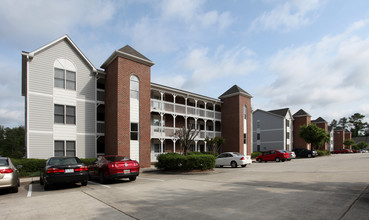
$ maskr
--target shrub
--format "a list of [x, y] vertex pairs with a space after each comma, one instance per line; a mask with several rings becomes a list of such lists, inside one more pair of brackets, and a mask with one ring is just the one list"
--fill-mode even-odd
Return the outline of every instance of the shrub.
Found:
[[215, 157], [212, 155], [197, 153], [192, 152], [191, 154], [187, 156], [175, 153], [160, 154], [157, 158], [158, 158], [158, 163], [155, 165], [158, 169], [174, 171], [179, 171], [198, 170], [196, 169], [204, 170], [211, 169], [215, 167]]
[[[188, 152], [188, 155], [200, 155], [204, 154], [209, 155], [213, 155], [214, 153], [212, 151], [208, 151], [206, 152]], [[219, 154], [217, 151], [215, 154], [215, 155], [216, 158]]]
[[13, 162], [15, 166], [20, 165], [22, 165], [22, 167], [18, 169], [21, 177], [28, 176], [38, 176], [39, 174], [40, 169], [45, 166], [46, 159], [26, 159], [24, 158], [20, 159], [16, 159], [12, 158], [12, 162]]
[[95, 158], [80, 158], [80, 159], [87, 167], [89, 165], [97, 159]]
[[263, 153], [261, 152], [254, 152], [251, 154], [251, 158], [254, 159]]
[[328, 150], [317, 150], [318, 156], [324, 156], [329, 155], [332, 153]]

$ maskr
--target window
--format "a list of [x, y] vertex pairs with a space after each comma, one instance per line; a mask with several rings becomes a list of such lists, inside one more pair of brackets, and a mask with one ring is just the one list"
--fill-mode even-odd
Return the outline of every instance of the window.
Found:
[[286, 139], [289, 139], [290, 137], [290, 133], [288, 132], [286, 132]]
[[130, 79], [130, 98], [137, 99], [138, 101], [139, 97], [139, 79], [135, 76], [132, 75]]
[[66, 124], [75, 124], [75, 107], [71, 106], [66, 106]]
[[61, 58], [59, 58], [55, 60], [54, 65], [54, 87], [59, 88], [61, 88], [69, 90], [76, 90], [76, 69], [74, 65], [71, 61]]
[[76, 118], [75, 107], [73, 106], [67, 106], [55, 104], [54, 107], [54, 123], [61, 124], [76, 124]]
[[64, 106], [62, 105], [56, 105], [55, 103], [54, 108], [54, 123], [59, 123], [64, 124]]
[[260, 140], [260, 133], [258, 133], [257, 136], [257, 140]]
[[243, 110], [244, 118], [245, 119], [247, 119], [247, 106], [245, 105]]
[[286, 126], [289, 127], [290, 125], [290, 121], [286, 119]]
[[54, 156], [76, 156], [76, 152], [75, 141], [70, 141], [58, 140], [54, 142]]
[[57, 68], [54, 68], [54, 87], [62, 88], [70, 90], [76, 90], [76, 72], [71, 71]]
[[131, 140], [138, 140], [138, 123], [131, 123], [131, 127], [130, 136]]
[[260, 120], [257, 120], [257, 128], [260, 128]]
[[247, 142], [247, 135], [248, 134], [244, 133], [244, 144], [248, 143]]

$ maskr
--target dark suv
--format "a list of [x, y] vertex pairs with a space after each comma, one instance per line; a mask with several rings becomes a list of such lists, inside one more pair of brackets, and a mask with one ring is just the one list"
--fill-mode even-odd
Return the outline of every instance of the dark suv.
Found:
[[305, 157], [309, 158], [314, 157], [318, 155], [316, 151], [312, 151], [304, 148], [294, 148], [296, 149], [291, 150], [295, 152], [297, 158], [298, 157]]

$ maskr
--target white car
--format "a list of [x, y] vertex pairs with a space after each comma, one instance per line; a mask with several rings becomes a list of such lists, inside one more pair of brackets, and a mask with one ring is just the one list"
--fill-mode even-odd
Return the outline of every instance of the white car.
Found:
[[239, 167], [237, 166], [246, 167], [246, 165], [247, 165], [252, 163], [251, 156], [246, 156], [239, 153], [233, 152], [226, 152], [219, 154], [217, 158], [216, 159], [216, 167], [230, 166], [234, 168]]

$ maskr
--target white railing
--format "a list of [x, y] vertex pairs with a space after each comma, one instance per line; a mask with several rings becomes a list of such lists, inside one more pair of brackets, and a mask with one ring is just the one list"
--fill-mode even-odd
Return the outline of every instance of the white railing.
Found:
[[205, 118], [216, 119], [220, 120], [221, 118], [221, 112], [216, 112], [216, 111], [199, 108], [198, 108], [191, 106], [185, 106], [187, 105], [173, 103], [159, 100], [155, 99], [151, 99], [151, 110], [154, 111], [163, 111], [171, 113], [175, 113], [185, 115], [190, 115], [197, 116]]
[[97, 121], [97, 133], [101, 133], [99, 134], [105, 133], [105, 125], [104, 121]]
[[105, 102], [105, 90], [101, 89], [96, 89], [97, 95], [96, 93], [97, 97], [97, 101]]

